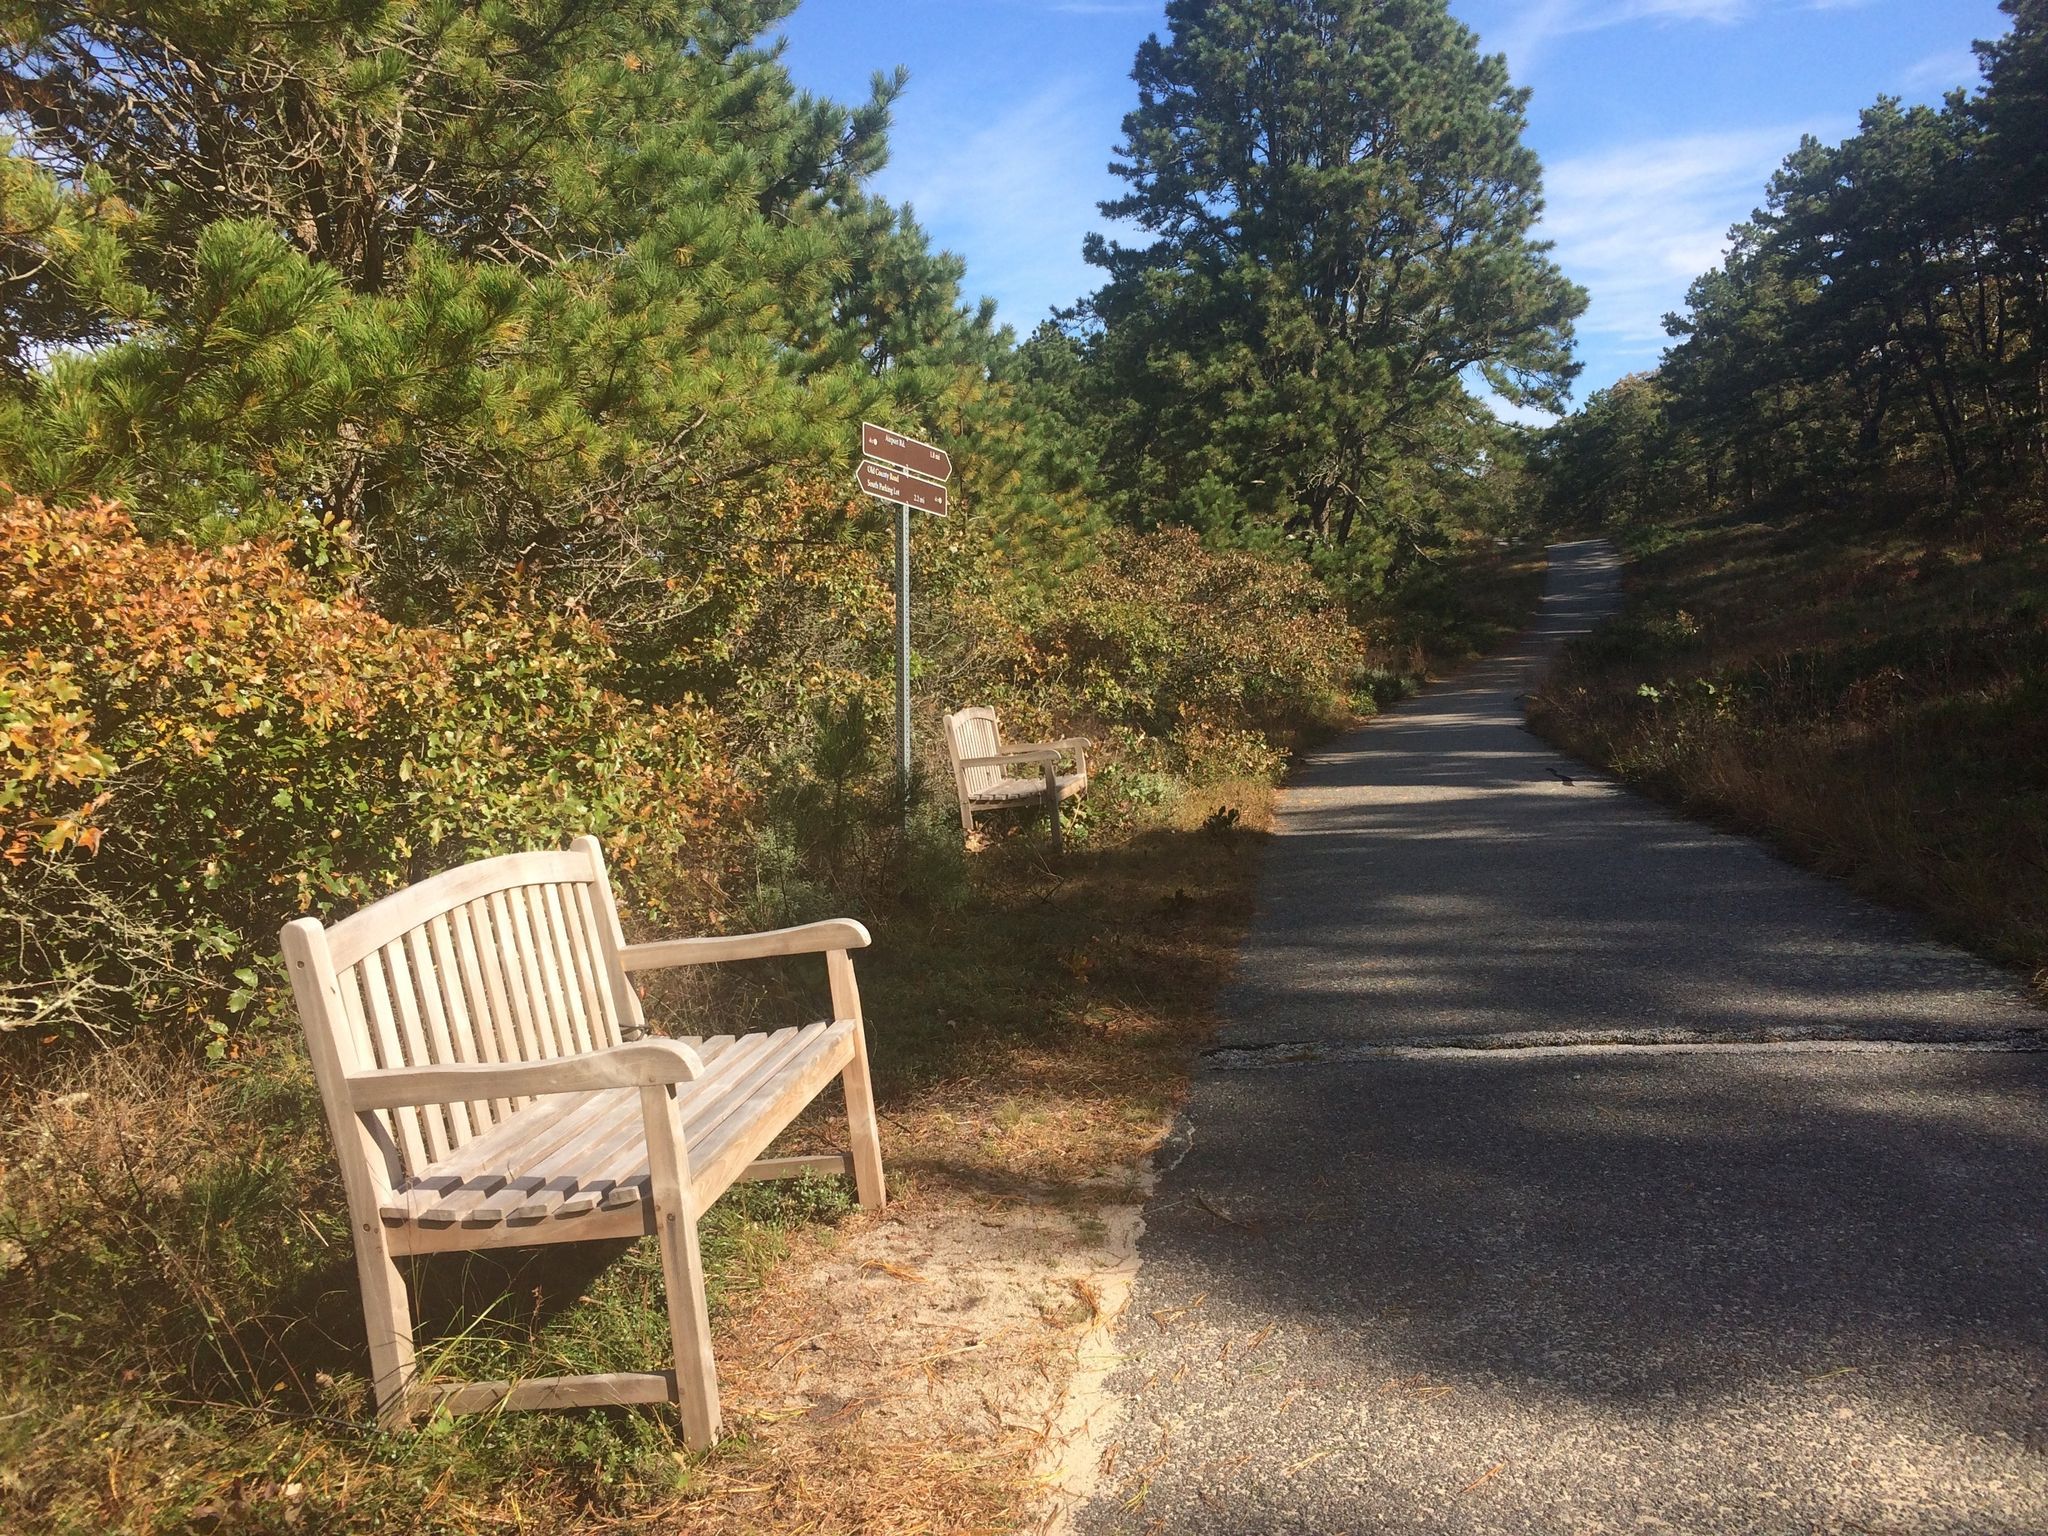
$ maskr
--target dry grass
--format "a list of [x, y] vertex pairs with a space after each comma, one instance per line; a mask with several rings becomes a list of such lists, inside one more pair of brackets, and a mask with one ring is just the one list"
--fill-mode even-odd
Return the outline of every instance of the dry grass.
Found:
[[1532, 706], [1532, 723], [1557, 743], [1688, 809], [1767, 838], [1797, 860], [1848, 880], [1870, 897], [1925, 912], [1947, 938], [2027, 971], [2048, 988], [2048, 548], [2001, 525], [1980, 532], [1863, 512], [1781, 514], [1759, 521], [1702, 517], [1659, 532], [1631, 565], [1629, 611], [1569, 657]]
[[[1192, 790], [1159, 820], [1048, 862], [1040, 836], [1022, 828], [973, 859], [968, 899], [951, 910], [904, 915], [882, 931], [863, 971], [895, 1203], [881, 1218], [850, 1211], [839, 1188], [749, 1186], [721, 1203], [709, 1237], [720, 1357], [733, 1437], [707, 1458], [679, 1456], [670, 1415], [638, 1411], [449, 1420], [394, 1438], [365, 1427], [360, 1328], [345, 1226], [311, 1088], [296, 1051], [279, 1045], [226, 1073], [134, 1046], [94, 1054], [32, 1093], [16, 1085], [0, 1158], [0, 1528], [27, 1531], [596, 1531], [626, 1525], [708, 1532], [1002, 1530], [1015, 1520], [1073, 1360], [1107, 1203], [1168, 1117], [1245, 923], [1269, 788], [1250, 781]], [[458, 1332], [442, 1364], [460, 1374], [639, 1367], [663, 1350], [658, 1267], [640, 1244], [427, 1264], [417, 1271], [423, 1333]], [[823, 1114], [796, 1129], [798, 1145], [830, 1134]]]
[[[884, 901], [861, 971], [893, 1198], [881, 1217], [853, 1211], [838, 1180], [741, 1186], [714, 1207], [705, 1237], [730, 1438], [708, 1457], [680, 1454], [672, 1413], [638, 1410], [442, 1419], [396, 1437], [369, 1427], [360, 1316], [346, 1223], [314, 1091], [295, 1041], [254, 1039], [226, 1070], [134, 1043], [0, 1082], [0, 1530], [55, 1533], [286, 1532], [976, 1532], [1015, 1528], [1101, 1293], [1097, 1272], [1136, 1163], [1169, 1121], [1247, 920], [1272, 789], [1260, 778], [1191, 785], [1146, 774], [1161, 803], [1103, 792], [1057, 866], [1036, 827], [1001, 829], [983, 852]], [[658, 1263], [643, 1243], [422, 1262], [413, 1273], [428, 1368], [471, 1377], [642, 1368], [666, 1349]], [[1442, 608], [1380, 636], [1385, 684], [1461, 660], [1519, 622], [1532, 604], [1541, 559], [1491, 550], [1466, 564], [1466, 589], [1421, 597]], [[756, 974], [745, 992], [690, 990], [657, 1000], [679, 1024], [715, 1015], [722, 1029], [815, 1014], [825, 999], [817, 967], [793, 963]], [[820, 1110], [792, 1130], [792, 1149], [830, 1141], [832, 1115]]]

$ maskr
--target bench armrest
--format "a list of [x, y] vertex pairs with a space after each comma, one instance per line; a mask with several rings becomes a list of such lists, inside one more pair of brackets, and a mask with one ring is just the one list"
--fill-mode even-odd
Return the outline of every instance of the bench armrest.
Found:
[[1071, 754], [1075, 760], [1077, 772], [1084, 778], [1087, 774], [1087, 755], [1094, 745], [1091, 739], [1084, 737], [1069, 737], [1053, 741], [1015, 744], [1005, 750], [1022, 753], [1051, 752], [1055, 754]]
[[982, 767], [1029, 766], [1048, 767], [1056, 771], [1060, 755], [1057, 751], [1047, 749], [1009, 751], [991, 756], [958, 759], [957, 767], [963, 769]]
[[835, 919], [754, 934], [664, 940], [624, 946], [619, 952], [622, 969], [629, 973], [681, 966], [864, 948], [872, 941], [864, 925], [851, 919]]
[[353, 1109], [359, 1111], [444, 1103], [692, 1082], [704, 1072], [697, 1050], [682, 1042], [657, 1038], [623, 1044], [600, 1051], [523, 1063], [462, 1063], [384, 1069], [349, 1075], [344, 1079]]

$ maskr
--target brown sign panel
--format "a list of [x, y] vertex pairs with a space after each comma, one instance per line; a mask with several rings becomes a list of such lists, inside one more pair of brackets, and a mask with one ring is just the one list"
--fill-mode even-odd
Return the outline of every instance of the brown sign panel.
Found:
[[862, 426], [862, 450], [864, 455], [941, 482], [950, 478], [952, 465], [948, 454], [930, 445], [864, 422]]
[[865, 460], [858, 468], [856, 479], [858, 487], [868, 495], [940, 516], [947, 515], [947, 490], [944, 486], [906, 474], [885, 464]]

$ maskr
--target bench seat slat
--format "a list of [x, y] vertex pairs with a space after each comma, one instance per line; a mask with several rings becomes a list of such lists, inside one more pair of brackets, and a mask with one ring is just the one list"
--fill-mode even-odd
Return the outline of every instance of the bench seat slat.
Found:
[[[380, 1214], [387, 1224], [469, 1228], [536, 1222], [640, 1205], [647, 1197], [649, 1169], [637, 1089], [553, 1095], [514, 1112], [493, 1129], [430, 1166], [382, 1201]], [[851, 1057], [850, 1024], [820, 1024], [694, 1042], [705, 1062], [705, 1076], [677, 1089], [694, 1176], [699, 1147], [726, 1149], [774, 1102], [771, 1090], [795, 1073], [822, 1084]]]
[[828, 1025], [813, 1044], [784, 1070], [761, 1083], [749, 1097], [700, 1148], [692, 1149], [691, 1175], [699, 1208], [717, 1198], [803, 1108], [853, 1059], [855, 1025], [848, 1021]]
[[[466, 1171], [426, 1172], [384, 1203], [385, 1218], [443, 1224], [459, 1221], [475, 1224], [502, 1221], [526, 1204], [545, 1203], [549, 1179], [543, 1171], [554, 1166], [550, 1155], [603, 1113], [610, 1093], [585, 1093], [559, 1096], [557, 1112], [548, 1116], [518, 1156], [479, 1164]], [[536, 1109], [514, 1115], [512, 1125], [529, 1116], [540, 1117]]]
[[[636, 1098], [634, 1112], [609, 1124], [606, 1135], [590, 1139], [580, 1150], [587, 1173], [585, 1192], [609, 1209], [639, 1204], [648, 1192], [648, 1160]], [[760, 1069], [780, 1037], [796, 1033], [792, 1030], [747, 1037], [748, 1049], [726, 1054], [720, 1069], [711, 1069], [680, 1098], [686, 1148], [701, 1135], [706, 1117], [731, 1093], [734, 1082]]]
[[[582, 1122], [571, 1137], [545, 1159], [550, 1164], [577, 1171], [578, 1189], [563, 1196], [551, 1213], [557, 1216], [579, 1214], [603, 1204], [612, 1208], [640, 1203], [648, 1184], [649, 1165], [637, 1090], [615, 1090], [595, 1097], [620, 1099]], [[708, 1138], [760, 1084], [799, 1058], [828, 1027], [822, 1023], [744, 1037], [753, 1049], [727, 1051], [696, 1082], [678, 1087], [686, 1151]]]
[[[571, 1093], [524, 1101], [526, 1107], [459, 1149], [447, 1159], [423, 1170], [422, 1179], [449, 1176], [465, 1179], [493, 1171], [506, 1176], [525, 1169], [523, 1156], [538, 1136], [592, 1096], [587, 1093]], [[736, 1037], [724, 1035], [684, 1042], [696, 1048], [709, 1073], [714, 1062], [735, 1044]]]
[[[692, 1148], [713, 1139], [735, 1115], [741, 1113], [761, 1084], [788, 1070], [799, 1057], [812, 1050], [831, 1027], [827, 1021], [773, 1032], [769, 1050], [742, 1075], [731, 1075], [722, 1084], [715, 1098], [707, 1096], [701, 1114], [693, 1115], [685, 1108], [685, 1132]], [[692, 1167], [696, 1156], [692, 1150]]]
[[[763, 1083], [809, 1052], [815, 1052], [830, 1025], [819, 1023], [799, 1029], [788, 1028], [763, 1037], [764, 1047], [753, 1058], [721, 1079], [714, 1092], [692, 1096], [682, 1102], [685, 1142], [695, 1179], [699, 1147], [705, 1144]], [[650, 1175], [645, 1145], [635, 1136], [606, 1148], [606, 1159], [594, 1174], [607, 1187], [601, 1202], [608, 1210], [632, 1205], [647, 1197]]]
[[[1034, 800], [1041, 801], [1046, 797], [1043, 779], [1018, 777], [999, 780], [994, 784], [971, 793], [970, 800], [976, 804]], [[1086, 782], [1077, 775], [1058, 775], [1056, 781], [1061, 799], [1074, 798], [1083, 792]]]

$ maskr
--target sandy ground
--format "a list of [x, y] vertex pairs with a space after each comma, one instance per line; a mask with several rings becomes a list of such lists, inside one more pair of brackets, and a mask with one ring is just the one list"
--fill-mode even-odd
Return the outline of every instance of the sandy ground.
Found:
[[770, 1477], [714, 1485], [724, 1519], [780, 1528], [784, 1501], [856, 1466], [866, 1470], [859, 1494], [826, 1514], [821, 1528], [888, 1531], [1063, 1530], [1067, 1513], [1087, 1497], [1117, 1409], [1101, 1388], [1117, 1361], [1110, 1330], [1130, 1292], [1146, 1177], [998, 1198], [954, 1191], [914, 1192], [876, 1216], [853, 1215], [835, 1231], [804, 1238], [720, 1348], [728, 1418], [768, 1454]]

